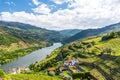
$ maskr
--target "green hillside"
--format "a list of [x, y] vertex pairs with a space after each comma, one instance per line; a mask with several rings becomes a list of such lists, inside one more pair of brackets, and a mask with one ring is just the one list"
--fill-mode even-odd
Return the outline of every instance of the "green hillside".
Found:
[[15, 75], [9, 75], [12, 80], [63, 80], [59, 78], [58, 78], [54, 76], [55, 77], [46, 75], [38, 74], [17, 74]]
[[63, 80], [61, 78], [57, 77], [53, 76], [55, 77], [52, 76], [49, 76], [45, 74], [38, 74], [40, 73], [32, 74], [5, 74], [1, 69], [0, 71], [0, 79], [3, 78], [1, 79], [8, 80]]
[[10, 22], [0, 21], [0, 25], [4, 27], [1, 28], [3, 29], [9, 34], [17, 37], [22, 39], [23, 40], [29, 42], [27, 41], [31, 42], [36, 41], [34, 42], [40, 41], [55, 42], [59, 42], [63, 40], [65, 38], [58, 32], [53, 30], [49, 30], [42, 28], [27, 24], [16, 22]]
[[40, 37], [35, 34], [31, 32], [26, 31], [18, 28], [13, 28], [6, 26], [0, 25], [0, 63], [1, 65], [9, 62], [16, 59], [17, 58], [18, 58], [27, 54], [33, 51], [41, 48], [44, 47], [51, 45], [52, 44], [51, 40], [50, 42], [41, 40], [41, 39], [38, 38]]
[[[60, 66], [64, 66], [63, 61], [70, 60], [73, 58], [78, 58], [80, 62], [79, 63], [79, 67], [84, 70], [79, 72], [83, 72], [85, 73], [88, 72], [98, 80], [114, 80], [112, 79], [119, 80], [120, 78], [120, 44], [120, 32], [111, 32], [113, 33], [106, 34], [102, 36], [97, 37], [93, 37], [81, 40], [76, 41], [69, 44], [64, 45], [64, 46], [53, 51], [50, 56], [49, 56], [44, 60], [37, 63], [33, 64], [30, 65], [30, 69], [36, 72], [36, 71], [38, 72], [46, 70], [51, 67], [55, 67], [56, 69]], [[62, 76], [71, 75], [69, 75], [68, 70], [65, 69], [62, 73], [57, 72], [56, 76], [62, 74]], [[72, 70], [76, 69], [77, 68], [73, 67]], [[82, 75], [83, 73], [79, 73], [79, 75]], [[72, 73], [74, 74], [72, 75], [78, 75], [76, 74]], [[82, 77], [83, 80], [83, 76], [79, 77], [80, 78]], [[88, 76], [85, 78], [89, 78]], [[61, 56], [62, 54], [62, 58]], [[55, 72], [56, 74], [56, 71]]]

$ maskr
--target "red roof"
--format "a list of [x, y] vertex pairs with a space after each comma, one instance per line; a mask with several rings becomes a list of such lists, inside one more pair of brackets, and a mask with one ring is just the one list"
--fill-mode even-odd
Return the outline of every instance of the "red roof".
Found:
[[0, 78], [0, 80], [5, 80], [2, 78]]
[[54, 68], [50, 68], [47, 70], [53, 71], [57, 69]]
[[66, 60], [65, 62], [67, 63], [71, 63], [71, 60]]

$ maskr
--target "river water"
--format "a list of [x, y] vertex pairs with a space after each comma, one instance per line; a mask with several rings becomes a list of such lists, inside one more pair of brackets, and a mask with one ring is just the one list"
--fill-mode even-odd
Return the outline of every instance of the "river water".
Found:
[[35, 61], [40, 61], [46, 58], [47, 54], [48, 55], [55, 49], [62, 46], [62, 44], [60, 43], [54, 43], [52, 46], [40, 49], [35, 51], [31, 53], [16, 60], [1, 66], [2, 69], [6, 71], [13, 68], [22, 67], [29, 66], [31, 64], [37, 62]]

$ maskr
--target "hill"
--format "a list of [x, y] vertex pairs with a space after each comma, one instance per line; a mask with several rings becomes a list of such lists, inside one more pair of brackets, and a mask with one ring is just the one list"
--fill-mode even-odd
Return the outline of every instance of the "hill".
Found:
[[14, 22], [8, 22], [0, 21], [0, 63], [1, 65], [9, 62], [27, 54], [31, 52], [40, 48], [52, 45], [53, 42], [58, 42], [62, 40], [63, 39], [62, 35], [58, 32], [57, 31], [53, 31], [37, 27], [27, 24], [20, 23]]
[[66, 29], [68, 30], [63, 30], [59, 31], [60, 33], [66, 37], [70, 37], [80, 32], [81, 31], [83, 30], [77, 29]]
[[[120, 32], [113, 32], [111, 33], [105, 34], [101, 36], [97, 37], [93, 37], [81, 40], [78, 40], [74, 42], [64, 45], [64, 46], [59, 48], [55, 50], [44, 60], [30, 65], [30, 69], [36, 71], [34, 72], [39, 72], [48, 70], [51, 66], [52, 67], [56, 68], [56, 71], [55, 70], [56, 76], [60, 75], [66, 79], [71, 77], [69, 76], [72, 74], [74, 79], [76, 79], [76, 80], [81, 78], [84, 79], [88, 78], [91, 76], [90, 75], [91, 75], [98, 80], [119, 80], [119, 76], [120, 72], [119, 73], [120, 67], [120, 47]], [[71, 60], [75, 60], [73, 59], [75, 58], [79, 60], [79, 62], [76, 66], [72, 66], [69, 68], [64, 67], [65, 62], [67, 62]], [[63, 68], [62, 72], [57, 71], [60, 68], [58, 67], [62, 67]], [[69, 75], [68, 77], [66, 78], [66, 77], [64, 76]], [[88, 77], [88, 72], [89, 73], [89, 75], [89, 77]], [[78, 72], [76, 71], [74, 70], [78, 70]], [[81, 76], [82, 75], [84, 76]], [[87, 77], [84, 77], [85, 76]]]
[[[35, 40], [36, 38], [36, 42], [38, 40], [50, 42], [60, 42], [63, 38], [63, 37], [59, 32], [51, 30], [49, 30], [38, 27], [32, 25], [26, 24], [15, 22], [10, 22], [0, 21], [0, 25], [4, 26], [4, 31], [5, 29], [8, 33], [9, 34], [13, 35], [14, 36], [18, 37], [22, 39], [24, 39], [24, 37], [28, 38], [28, 40], [32, 38], [32, 36]], [[25, 33], [25, 37], [24, 35]]]
[[63, 41], [63, 43], [67, 43], [80, 39], [86, 38], [90, 36], [94, 36], [102, 34], [111, 32], [118, 31], [120, 30], [120, 23], [115, 23], [117, 24], [113, 24], [102, 28], [95, 29], [91, 29], [83, 30], [80, 32], [67, 39]]

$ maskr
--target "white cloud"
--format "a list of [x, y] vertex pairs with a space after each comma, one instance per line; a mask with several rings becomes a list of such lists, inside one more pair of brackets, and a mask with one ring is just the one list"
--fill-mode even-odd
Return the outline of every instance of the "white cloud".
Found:
[[70, 2], [74, 0], [50, 0], [57, 4], [62, 4], [66, 2]]
[[73, 7], [71, 8], [73, 9], [67, 9], [59, 10], [53, 13], [50, 13], [50, 10], [47, 5], [43, 4], [39, 5], [38, 9], [34, 9], [35, 12], [44, 14], [46, 15], [35, 14], [31, 13], [27, 13], [23, 11], [21, 12], [13, 12], [15, 13], [3, 12], [1, 13], [0, 20], [13, 21], [17, 22], [16, 21], [20, 22], [27, 23], [38, 26], [49, 29], [59, 30], [62, 29], [70, 29], [77, 28], [81, 29], [94, 28], [103, 27], [110, 24], [116, 23], [120, 21], [120, 1], [118, 0], [75, 0], [75, 1], [69, 4], [69, 8]]
[[12, 2], [4, 2], [8, 5], [12, 5], [15, 6], [15, 3], [11, 1]]
[[32, 0], [32, 1], [35, 5], [39, 5], [41, 3], [37, 0]]
[[49, 8], [46, 4], [42, 4], [40, 5], [36, 8], [31, 9], [36, 13], [45, 14], [49, 14], [51, 10]]

